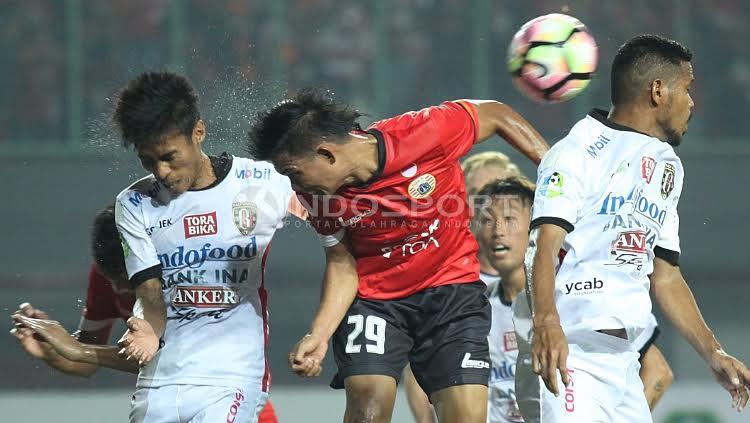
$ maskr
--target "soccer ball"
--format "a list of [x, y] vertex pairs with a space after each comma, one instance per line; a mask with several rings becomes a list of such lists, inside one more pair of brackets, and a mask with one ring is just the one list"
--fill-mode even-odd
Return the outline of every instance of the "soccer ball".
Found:
[[523, 94], [540, 103], [560, 102], [571, 99], [584, 90], [597, 66], [598, 50], [595, 41], [584, 25], [577, 19], [567, 15], [556, 13], [538, 17], [524, 24], [514, 36], [509, 47], [507, 64], [514, 83]]

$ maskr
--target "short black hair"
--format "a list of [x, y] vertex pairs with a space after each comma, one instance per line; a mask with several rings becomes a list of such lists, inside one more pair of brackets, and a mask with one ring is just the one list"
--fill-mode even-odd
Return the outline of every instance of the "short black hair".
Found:
[[259, 112], [248, 134], [250, 155], [259, 160], [271, 160], [281, 154], [287, 154], [293, 157], [303, 156], [313, 152], [314, 140], [324, 138], [333, 142], [342, 142], [351, 130], [362, 130], [356, 120], [364, 115], [348, 105], [336, 102], [328, 92], [313, 88], [308, 88], [300, 91], [294, 98], [282, 101], [267, 111]]
[[659, 78], [669, 80], [673, 78], [682, 62], [689, 62], [693, 59], [691, 51], [676, 41], [657, 35], [648, 34], [633, 37], [620, 47], [613, 61], [611, 71], [611, 100], [613, 105], [621, 105], [635, 100], [646, 86], [654, 80]]
[[[535, 193], [535, 188], [534, 184], [524, 177], [514, 176], [495, 180], [484, 185], [477, 193], [477, 199], [481, 200], [489, 197], [505, 195], [517, 196], [527, 205], [533, 205]], [[475, 206], [479, 208], [490, 206], [486, 201], [483, 205], [481, 202]]]
[[185, 135], [190, 140], [195, 125], [200, 118], [198, 107], [198, 98], [192, 86], [184, 76], [169, 72], [145, 72], [129, 82], [119, 95], [113, 117], [113, 121], [121, 133], [123, 146], [128, 147], [133, 145], [137, 148], [142, 145], [150, 143], [159, 142], [163, 137], [175, 134]]
[[95, 218], [91, 234], [91, 241], [92, 257], [102, 271], [108, 275], [127, 275], [124, 260], [124, 255], [119, 234], [115, 220], [115, 207], [113, 203], [100, 211]]

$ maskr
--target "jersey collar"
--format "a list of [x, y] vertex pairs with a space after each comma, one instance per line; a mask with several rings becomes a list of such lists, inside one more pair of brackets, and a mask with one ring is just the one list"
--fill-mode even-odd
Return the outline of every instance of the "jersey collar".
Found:
[[612, 121], [608, 119], [608, 112], [602, 109], [595, 108], [590, 111], [588, 115], [595, 119], [604, 125], [612, 129], [619, 131], [632, 132], [640, 134], [648, 137], [653, 138], [649, 135], [627, 126], [621, 125]]

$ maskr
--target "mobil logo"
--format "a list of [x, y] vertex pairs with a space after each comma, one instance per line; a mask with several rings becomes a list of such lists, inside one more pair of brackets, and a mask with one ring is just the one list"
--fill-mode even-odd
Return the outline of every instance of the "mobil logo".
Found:
[[640, 190], [636, 191], [635, 189], [625, 196], [616, 194], [611, 192], [603, 199], [601, 206], [597, 213], [599, 215], [613, 215], [617, 214], [621, 207], [627, 203], [633, 204], [633, 211], [638, 214], [643, 216], [656, 223], [661, 227], [666, 219], [666, 210], [662, 210], [659, 205], [651, 201], [645, 196], [641, 194]]

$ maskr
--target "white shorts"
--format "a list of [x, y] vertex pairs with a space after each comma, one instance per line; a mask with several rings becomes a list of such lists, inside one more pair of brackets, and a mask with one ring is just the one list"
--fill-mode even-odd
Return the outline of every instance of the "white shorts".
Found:
[[562, 391], [558, 398], [548, 391], [541, 378], [532, 372], [530, 356], [530, 345], [519, 337], [518, 341], [519, 351], [516, 373], [516, 398], [526, 423], [629, 423], [652, 422], [651, 416], [639, 374], [640, 365], [638, 353], [627, 340], [593, 331], [569, 336], [569, 353], [567, 364], [571, 385], [565, 389], [558, 372], [558, 385]]
[[250, 385], [238, 388], [211, 386], [181, 385], [166, 385], [161, 387], [137, 389], [132, 398], [130, 416], [130, 423], [202, 423], [217, 422], [238, 423], [256, 423], [259, 415], [265, 405], [268, 396], [266, 392], [261, 392], [260, 386]]

